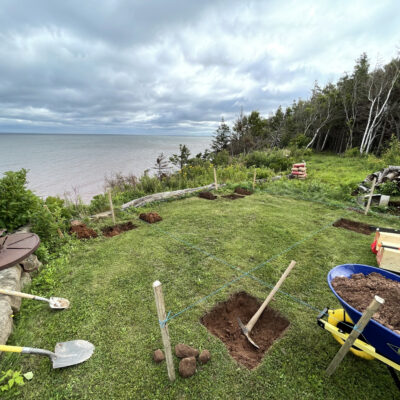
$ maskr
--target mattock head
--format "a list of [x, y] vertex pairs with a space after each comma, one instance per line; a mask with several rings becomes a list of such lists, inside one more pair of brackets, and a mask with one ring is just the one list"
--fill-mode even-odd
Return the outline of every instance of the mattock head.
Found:
[[258, 349], [259, 349], [259, 347], [251, 338], [249, 334], [249, 332], [247, 328], [241, 321], [239, 317], [238, 318], [238, 322], [241, 329], [243, 333], [251, 344]]

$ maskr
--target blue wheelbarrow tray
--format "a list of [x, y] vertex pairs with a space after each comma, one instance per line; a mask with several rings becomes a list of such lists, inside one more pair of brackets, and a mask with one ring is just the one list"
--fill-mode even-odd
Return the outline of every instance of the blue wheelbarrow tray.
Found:
[[[365, 328], [363, 334], [367, 342], [376, 349], [376, 352], [386, 357], [395, 363], [400, 364], [400, 335], [376, 321], [371, 319]], [[338, 299], [355, 324], [363, 314], [354, 308], [341, 298], [332, 286], [332, 280], [336, 277], [346, 277], [350, 278], [353, 274], [362, 273], [368, 275], [373, 272], [378, 273], [389, 279], [400, 282], [400, 276], [378, 268], [359, 264], [346, 264], [337, 266], [329, 271], [327, 278], [330, 289]]]

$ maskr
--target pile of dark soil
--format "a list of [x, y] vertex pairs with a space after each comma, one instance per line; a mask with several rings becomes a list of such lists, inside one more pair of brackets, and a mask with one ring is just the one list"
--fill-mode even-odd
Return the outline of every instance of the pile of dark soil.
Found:
[[152, 212], [148, 213], [141, 213], [139, 216], [139, 218], [151, 224], [151, 223], [155, 223], [163, 220], [162, 219], [162, 218], [158, 213]]
[[200, 192], [198, 195], [198, 197], [210, 200], [214, 200], [217, 199], [217, 196], [216, 196], [210, 192], [206, 191], [204, 192]]
[[129, 222], [118, 224], [114, 226], [109, 226], [102, 228], [102, 232], [104, 236], [109, 237], [117, 236], [118, 235], [124, 232], [137, 228], [137, 226], [133, 224], [133, 223], [129, 221]]
[[267, 307], [254, 327], [251, 333], [251, 338], [261, 347], [257, 350], [247, 339], [243, 334], [237, 320], [239, 316], [244, 325], [248, 322], [261, 305], [260, 301], [244, 292], [240, 292], [231, 296], [227, 301], [217, 304], [211, 311], [201, 318], [201, 322], [210, 332], [221, 340], [226, 346], [230, 354], [236, 361], [250, 369], [255, 368], [262, 360], [264, 354], [273, 343], [280, 337], [281, 337], [289, 325], [289, 321], [272, 308]]
[[231, 200], [234, 200], [244, 198], [244, 196], [242, 195], [237, 194], [233, 193], [234, 194], [225, 195], [221, 197]]
[[382, 274], [374, 272], [368, 275], [360, 273], [354, 274], [350, 278], [342, 277], [335, 277], [332, 281], [332, 285], [337, 293], [349, 304], [360, 312], [364, 312], [376, 294], [381, 297], [386, 301], [373, 318], [377, 321], [400, 334], [400, 282], [385, 278]]
[[245, 196], [253, 194], [254, 193], [244, 188], [238, 187], [236, 187], [234, 191], [236, 193], [240, 195], [245, 195]]
[[334, 227], [338, 227], [353, 231], [359, 233], [367, 235], [370, 235], [375, 229], [371, 227], [367, 224], [342, 218], [341, 218], [333, 224]]
[[75, 234], [77, 238], [82, 239], [86, 239], [95, 238], [98, 236], [97, 232], [92, 229], [87, 227], [86, 224], [82, 223], [78, 223], [73, 225], [70, 227], [70, 234]]

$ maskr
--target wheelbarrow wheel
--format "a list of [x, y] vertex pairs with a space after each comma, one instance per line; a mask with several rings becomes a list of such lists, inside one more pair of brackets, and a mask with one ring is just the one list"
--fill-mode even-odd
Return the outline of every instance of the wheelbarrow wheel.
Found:
[[[349, 334], [354, 326], [353, 322], [347, 313], [342, 309], [338, 309], [334, 310], [329, 310], [328, 322], [342, 331]], [[349, 349], [355, 355], [366, 360], [373, 360], [374, 357], [361, 350], [355, 346], [354, 346]], [[332, 335], [339, 344], [344, 345], [344, 340], [337, 335], [332, 333]], [[366, 341], [362, 334], [361, 334], [359, 338], [361, 340]]]

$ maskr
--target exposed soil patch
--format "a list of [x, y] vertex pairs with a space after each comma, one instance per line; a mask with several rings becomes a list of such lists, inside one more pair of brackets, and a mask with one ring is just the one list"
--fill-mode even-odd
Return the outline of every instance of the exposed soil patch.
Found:
[[81, 223], [76, 223], [70, 227], [70, 234], [75, 234], [77, 238], [82, 239], [86, 239], [95, 238], [98, 236], [97, 232], [90, 228], [85, 225], [87, 224]]
[[342, 277], [335, 277], [332, 281], [332, 285], [338, 294], [349, 304], [360, 312], [364, 312], [376, 294], [385, 299], [385, 303], [380, 308], [373, 318], [385, 326], [395, 331], [400, 335], [400, 282], [385, 278], [382, 274], [374, 272], [368, 275], [360, 273], [354, 274], [350, 278]]
[[359, 233], [367, 235], [370, 235], [375, 229], [371, 227], [367, 224], [342, 218], [341, 218], [333, 224], [333, 226], [338, 227], [339, 227]]
[[236, 187], [234, 191], [236, 194], [245, 195], [250, 195], [254, 193], [244, 188], [238, 187]]
[[158, 213], [152, 212], [148, 213], [141, 213], [139, 216], [139, 218], [149, 223], [155, 223], [163, 220], [162, 219], [162, 218]]
[[133, 223], [129, 221], [129, 222], [118, 224], [114, 226], [109, 226], [102, 228], [102, 232], [104, 236], [109, 237], [117, 236], [118, 235], [124, 232], [137, 228], [137, 226], [133, 224]]
[[273, 343], [280, 337], [281, 337], [290, 324], [288, 320], [282, 316], [274, 309], [267, 307], [254, 327], [251, 333], [251, 338], [261, 347], [257, 350], [247, 339], [243, 334], [239, 326], [237, 318], [239, 317], [244, 325], [248, 322], [260, 306], [261, 302], [245, 292], [240, 292], [232, 295], [227, 301], [218, 304], [208, 313], [201, 318], [201, 322], [210, 332], [221, 340], [226, 346], [230, 354], [236, 361], [250, 369], [255, 368], [262, 360], [264, 354]]
[[221, 197], [228, 199], [233, 200], [244, 198], [244, 196], [242, 195], [237, 194], [233, 193], [234, 194], [225, 195]]
[[200, 192], [198, 195], [198, 197], [210, 200], [214, 200], [217, 199], [217, 196], [216, 196], [210, 192], [206, 191], [204, 192]]

